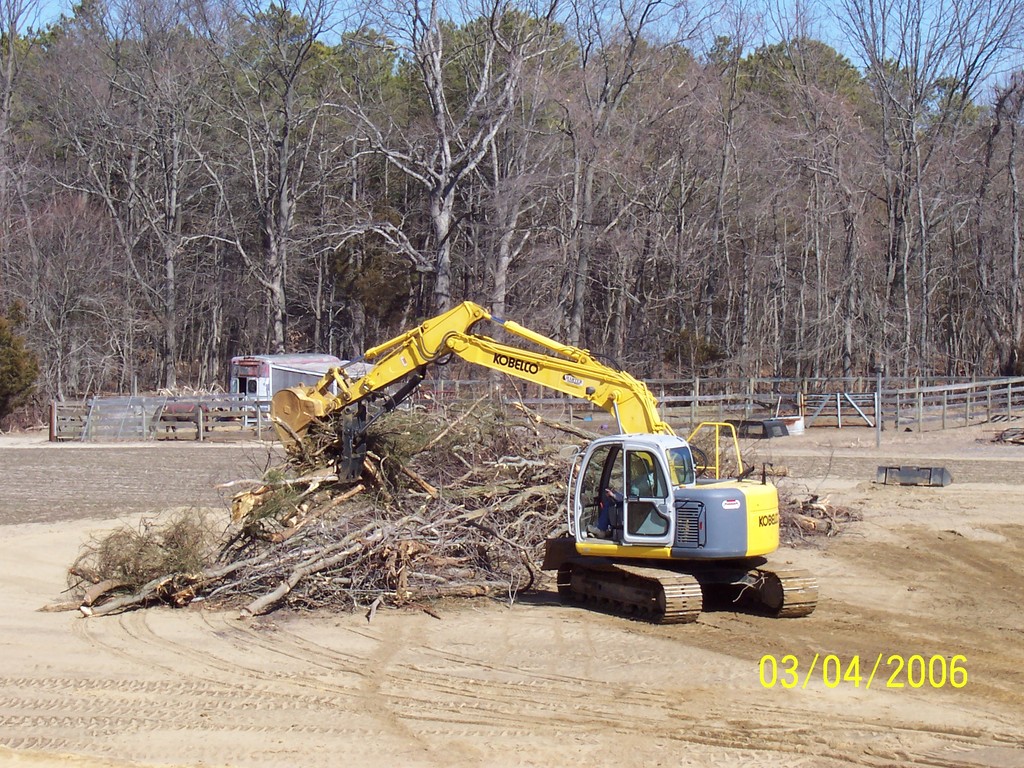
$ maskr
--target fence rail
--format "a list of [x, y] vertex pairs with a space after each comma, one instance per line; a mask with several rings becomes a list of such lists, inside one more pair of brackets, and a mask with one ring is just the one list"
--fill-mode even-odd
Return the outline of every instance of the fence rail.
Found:
[[[1024, 377], [977, 379], [947, 377], [874, 379], [862, 377], [853, 379], [703, 378], [680, 380], [649, 380], [645, 382], [658, 400], [665, 418], [671, 423], [693, 425], [704, 420], [779, 418], [801, 418], [806, 426], [932, 429], [939, 429], [1024, 415]], [[598, 412], [595, 407], [577, 399], [520, 383], [462, 379], [424, 382], [416, 401], [426, 406], [492, 394], [507, 400], [520, 400], [528, 405], [559, 409], [569, 416]]]
[[233, 433], [260, 438], [269, 435], [268, 402], [245, 400], [235, 395], [211, 395], [195, 397], [136, 396], [130, 397], [95, 397], [84, 403], [52, 402], [50, 412], [50, 440], [55, 442], [70, 441], [128, 441], [158, 439], [193, 439], [202, 441], [211, 437]]
[[[660, 403], [664, 419], [680, 427], [708, 420], [776, 418], [798, 419], [803, 426], [871, 427], [880, 433], [883, 427], [914, 430], [939, 429], [1024, 416], [1024, 377], [976, 380], [914, 379], [725, 379], [648, 380], [647, 384]], [[206, 439], [212, 435], [232, 433], [262, 438], [272, 436], [267, 412], [269, 403], [244, 400], [235, 394], [197, 397], [96, 397], [85, 403], [52, 402], [50, 434], [52, 441], [85, 440]], [[584, 401], [511, 380], [434, 380], [424, 381], [411, 400], [415, 406], [431, 409], [453, 402], [484, 397], [560, 411], [570, 419], [602, 412]]]
[[923, 385], [882, 392], [882, 411], [896, 428], [909, 427], [920, 431], [930, 426], [944, 429], [978, 422], [1013, 418], [1024, 413], [1024, 378], [1005, 378], [942, 386]]

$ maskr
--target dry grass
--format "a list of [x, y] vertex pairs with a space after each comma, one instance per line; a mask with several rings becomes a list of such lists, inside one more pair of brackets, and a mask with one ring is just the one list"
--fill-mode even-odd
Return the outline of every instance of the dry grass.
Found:
[[219, 529], [208, 515], [193, 509], [175, 513], [164, 519], [145, 517], [135, 526], [125, 525], [101, 537], [95, 537], [85, 544], [69, 572], [69, 586], [76, 587], [84, 582], [97, 583], [110, 580], [122, 584], [124, 589], [135, 589], [160, 576], [170, 574], [189, 574], [201, 571], [212, 563], [223, 540], [223, 527]]

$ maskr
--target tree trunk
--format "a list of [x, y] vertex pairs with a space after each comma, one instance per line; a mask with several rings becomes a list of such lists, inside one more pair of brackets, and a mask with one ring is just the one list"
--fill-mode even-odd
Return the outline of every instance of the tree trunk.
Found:
[[430, 215], [435, 245], [434, 252], [435, 280], [433, 292], [433, 311], [438, 313], [446, 311], [452, 307], [451, 283], [452, 279], [451, 252], [451, 244], [454, 196], [454, 190], [445, 181], [432, 190], [430, 196]]
[[178, 353], [177, 331], [176, 276], [175, 256], [176, 246], [173, 242], [167, 242], [164, 249], [164, 348], [163, 353], [164, 361], [164, 386], [173, 392], [177, 387], [177, 371], [176, 364]]
[[[1004, 363], [1002, 372], [1006, 375], [1019, 375], [1023, 372], [1020, 356], [1024, 351], [1024, 316], [1022, 316], [1022, 293], [1024, 289], [1021, 279], [1021, 205], [1016, 162], [1016, 152], [1018, 140], [1018, 120], [1014, 119], [1010, 124], [1010, 143], [1008, 151], [1008, 170], [1010, 185], [1010, 206], [1011, 210], [1010, 247], [1010, 324], [1011, 328], [1010, 351], [1008, 358]], [[1018, 97], [1018, 105], [1024, 100]], [[1018, 106], [1017, 115], [1021, 112]]]

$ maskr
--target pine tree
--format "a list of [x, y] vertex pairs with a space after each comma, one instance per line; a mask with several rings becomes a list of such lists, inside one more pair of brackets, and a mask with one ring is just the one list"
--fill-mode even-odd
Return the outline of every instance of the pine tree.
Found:
[[[24, 341], [14, 330], [16, 323], [8, 320], [5, 316], [0, 315], [0, 420], [11, 413], [30, 393], [38, 372], [38, 364], [34, 355], [25, 346]], [[15, 307], [14, 315], [15, 322], [19, 313]]]

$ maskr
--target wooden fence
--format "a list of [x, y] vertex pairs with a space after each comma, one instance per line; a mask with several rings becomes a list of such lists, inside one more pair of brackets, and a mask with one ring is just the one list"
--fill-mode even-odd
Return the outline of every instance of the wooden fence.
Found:
[[169, 397], [147, 396], [123, 397], [95, 397], [83, 403], [52, 402], [50, 412], [50, 441], [95, 441], [100, 442], [160, 439], [186, 439], [203, 441], [210, 438], [236, 436], [263, 438], [273, 433], [267, 416], [268, 403], [245, 400], [236, 395], [211, 395], [195, 397]]
[[[655, 380], [646, 382], [658, 400], [665, 419], [682, 430], [708, 420], [783, 418], [800, 421], [801, 426], [868, 427], [880, 434], [883, 428], [910, 430], [942, 429], [1024, 416], [1024, 377], [983, 379], [774, 379], [770, 378]], [[51, 407], [51, 440], [87, 440], [204, 439], [219, 435], [273, 437], [267, 414], [268, 403], [243, 400], [236, 394], [185, 398], [155, 397], [94, 398], [81, 404], [54, 402]], [[553, 411], [567, 419], [592, 418], [604, 412], [581, 400], [506, 378], [502, 380], [463, 380], [427, 379], [411, 399], [412, 405], [430, 410], [454, 402], [489, 397]]]
[[1016, 377], [940, 385], [931, 385], [922, 381], [911, 387], [882, 391], [881, 411], [886, 422], [897, 428], [908, 428], [918, 431], [926, 429], [944, 429], [985, 421], [1007, 420], [1024, 415], [1024, 377]]
[[[664, 416], [671, 424], [691, 426], [705, 420], [785, 418], [801, 418], [806, 427], [823, 426], [913, 429], [943, 429], [987, 421], [1024, 416], [1024, 377], [976, 379], [943, 377], [927, 378], [857, 378], [850, 379], [708, 378], [645, 381], [657, 399]], [[426, 407], [467, 399], [474, 399], [491, 394], [506, 400], [520, 400], [527, 405], [558, 410], [567, 418], [601, 411], [578, 399], [514, 381], [462, 380], [429, 380], [422, 385], [415, 401]]]

